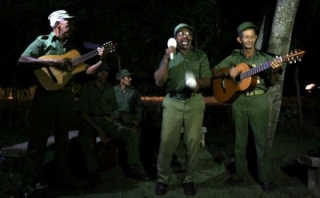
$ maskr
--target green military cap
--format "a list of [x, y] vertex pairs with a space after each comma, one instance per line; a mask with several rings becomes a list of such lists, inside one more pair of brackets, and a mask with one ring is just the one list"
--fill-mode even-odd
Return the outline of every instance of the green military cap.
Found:
[[127, 69], [123, 69], [119, 71], [116, 75], [116, 79], [119, 80], [123, 77], [132, 75], [132, 73], [130, 73]]
[[194, 28], [185, 23], [181, 23], [175, 27], [174, 32], [174, 34], [175, 36], [177, 32], [182, 28], [186, 28], [190, 30], [191, 32], [195, 31], [192, 29]]
[[243, 31], [247, 29], [254, 29], [256, 32], [260, 29], [251, 22], [245, 22], [241, 23], [237, 28], [237, 32], [239, 36], [242, 32]]

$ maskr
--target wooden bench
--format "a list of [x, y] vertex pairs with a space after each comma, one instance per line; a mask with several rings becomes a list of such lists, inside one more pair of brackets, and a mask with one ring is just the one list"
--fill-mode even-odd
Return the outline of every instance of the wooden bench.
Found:
[[[29, 142], [25, 142], [21, 143], [5, 147], [1, 149], [0, 154], [3, 157], [7, 159], [18, 158], [25, 158], [27, 153], [28, 143]], [[54, 148], [55, 140], [53, 135], [48, 137], [47, 145], [47, 149], [45, 157], [44, 164], [45, 164], [49, 162], [54, 159]], [[77, 137], [79, 132], [78, 130], [70, 130], [68, 136], [69, 140], [71, 140]], [[101, 140], [99, 139], [101, 138], [97, 139], [97, 142]]]
[[[9, 146], [1, 149], [0, 154], [4, 157], [25, 157], [27, 152], [28, 142], [25, 142], [14, 145]], [[54, 135], [48, 137], [47, 146], [47, 151], [46, 158], [48, 154], [48, 159], [49, 161], [52, 160], [50, 156], [50, 154], [54, 152], [53, 149], [53, 147], [55, 143]], [[77, 137], [78, 137], [79, 130], [71, 130], [68, 135], [68, 139], [71, 140]], [[98, 136], [96, 139], [96, 142], [100, 142], [101, 140]]]
[[297, 161], [300, 163], [308, 166], [308, 190], [312, 197], [316, 198], [320, 198], [320, 157], [313, 156], [309, 155], [300, 155], [297, 157]]

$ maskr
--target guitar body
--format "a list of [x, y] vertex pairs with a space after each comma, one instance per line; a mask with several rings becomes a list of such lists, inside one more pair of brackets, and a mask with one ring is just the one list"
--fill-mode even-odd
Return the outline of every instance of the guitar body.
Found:
[[[74, 66], [74, 69], [71, 71], [66, 71], [60, 70], [54, 67], [49, 67], [50, 70], [54, 77], [56, 78], [57, 82], [54, 82], [54, 81], [49, 73], [48, 69], [45, 67], [43, 67], [34, 71], [34, 72], [40, 83], [46, 90], [58, 90], [64, 87], [67, 83], [72, 77], [75, 74], [86, 70], [86, 64], [83, 62]], [[47, 55], [39, 57], [38, 59], [43, 60], [47, 59], [64, 60], [71, 60], [80, 57], [80, 53], [76, 50], [72, 50], [67, 53], [63, 55]]]
[[[257, 82], [257, 75], [253, 75], [243, 79], [241, 81], [237, 82], [230, 78], [226, 77], [213, 79], [213, 92], [215, 97], [219, 102], [226, 103], [230, 103], [234, 101], [239, 95], [245, 91], [249, 91], [253, 90], [256, 86]], [[241, 63], [236, 66], [236, 67], [240, 72], [241, 73], [245, 72], [251, 69], [249, 67], [246, 63]], [[220, 71], [225, 72], [229, 69], [228, 68], [224, 68], [219, 70]]]
[[[74, 75], [78, 73], [86, 70], [86, 65], [84, 61], [95, 56], [99, 54], [98, 50], [92, 51], [81, 56], [79, 52], [73, 49], [63, 55], [45, 55], [38, 58], [40, 60], [65, 60], [73, 70], [69, 71], [61, 70], [54, 67], [43, 67], [34, 71], [34, 73], [38, 79], [39, 83], [47, 90], [52, 91], [62, 89], [68, 82], [72, 77]], [[118, 43], [110, 41], [104, 44], [103, 43], [104, 50], [101, 56], [104, 57], [109, 53], [114, 52]]]
[[[219, 102], [226, 103], [230, 103], [234, 101], [239, 95], [245, 91], [250, 91], [254, 90], [257, 84], [258, 77], [258, 73], [272, 67], [271, 66], [271, 61], [267, 61], [251, 69], [246, 63], [239, 63], [236, 67], [240, 72], [239, 76], [236, 77], [235, 82], [233, 79], [225, 77], [213, 79], [213, 92], [215, 97]], [[301, 58], [305, 55], [305, 51], [298, 49], [290, 52], [285, 55], [280, 57], [276, 57], [277, 61], [292, 63], [296, 63], [296, 61], [301, 61]], [[228, 68], [223, 68], [218, 71], [227, 72]]]

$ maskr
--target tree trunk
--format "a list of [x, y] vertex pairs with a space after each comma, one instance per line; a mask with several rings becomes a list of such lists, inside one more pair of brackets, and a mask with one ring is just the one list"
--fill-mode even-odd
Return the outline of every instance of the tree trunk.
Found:
[[[277, 0], [277, 3], [272, 24], [268, 47], [267, 51], [274, 54], [283, 55], [287, 54], [289, 50], [291, 41], [292, 31], [295, 19], [297, 9], [299, 4], [299, 0]], [[268, 93], [270, 104], [269, 126], [268, 131], [268, 136], [269, 146], [272, 147], [275, 133], [276, 131], [280, 113], [282, 98], [283, 83], [285, 74], [286, 65], [284, 62], [283, 66], [283, 71], [279, 77], [279, 81], [275, 85], [269, 89]]]

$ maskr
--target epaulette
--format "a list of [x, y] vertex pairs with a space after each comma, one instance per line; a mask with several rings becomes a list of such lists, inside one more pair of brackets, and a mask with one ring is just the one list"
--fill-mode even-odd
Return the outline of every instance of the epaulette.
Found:
[[42, 35], [38, 37], [39, 39], [43, 40], [47, 40], [49, 37], [49, 35]]

